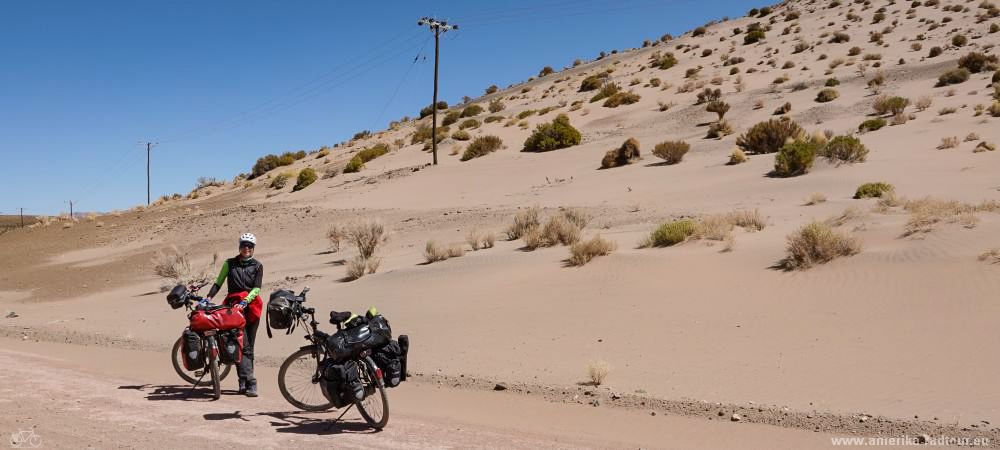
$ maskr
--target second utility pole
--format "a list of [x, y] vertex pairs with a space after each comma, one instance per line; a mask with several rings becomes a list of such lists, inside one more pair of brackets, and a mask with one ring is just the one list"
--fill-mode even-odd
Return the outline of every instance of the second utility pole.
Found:
[[150, 204], [150, 164], [150, 155], [152, 146], [156, 145], [156, 143], [146, 142], [147, 156], [147, 206], [151, 205]]
[[418, 20], [418, 26], [428, 25], [430, 29], [434, 34], [435, 42], [434, 82], [432, 110], [432, 134], [431, 138], [432, 142], [433, 164], [437, 166], [437, 126], [436, 115], [438, 99], [438, 70], [439, 48], [439, 38], [440, 34], [453, 29], [458, 30], [458, 25], [450, 25], [445, 21], [440, 21], [430, 18], [424, 17]]

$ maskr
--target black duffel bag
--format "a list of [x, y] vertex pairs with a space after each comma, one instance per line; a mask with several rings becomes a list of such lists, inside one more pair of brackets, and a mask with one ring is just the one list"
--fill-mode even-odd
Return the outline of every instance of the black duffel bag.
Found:
[[342, 361], [356, 356], [366, 349], [377, 349], [389, 343], [389, 337], [380, 332], [373, 332], [369, 324], [364, 323], [352, 327], [341, 330], [329, 337], [327, 341], [327, 347], [331, 354], [330, 356], [336, 361]]

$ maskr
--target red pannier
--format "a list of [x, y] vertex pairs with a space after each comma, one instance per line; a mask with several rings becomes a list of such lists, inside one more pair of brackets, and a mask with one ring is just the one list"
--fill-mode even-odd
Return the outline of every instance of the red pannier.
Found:
[[237, 308], [223, 308], [208, 312], [201, 310], [195, 311], [190, 316], [190, 330], [198, 332], [202, 332], [214, 329], [222, 331], [243, 328], [246, 323], [243, 313]]

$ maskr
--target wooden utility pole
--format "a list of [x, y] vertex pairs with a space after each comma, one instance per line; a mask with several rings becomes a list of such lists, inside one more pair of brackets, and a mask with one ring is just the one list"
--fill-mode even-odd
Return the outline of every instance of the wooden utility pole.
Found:
[[445, 21], [440, 21], [430, 18], [424, 17], [418, 20], [418, 26], [422, 26], [427, 25], [434, 34], [435, 42], [434, 79], [433, 90], [432, 115], [432, 137], [431, 135], [432, 144], [433, 164], [437, 166], [437, 136], [436, 132], [437, 128], [436, 123], [438, 96], [438, 77], [439, 55], [439, 38], [441, 34], [452, 29], [457, 30], [458, 26], [454, 24], [449, 24]]
[[150, 160], [151, 148], [158, 143], [146, 142], [147, 156], [147, 206], [151, 205], [150, 189], [151, 191], [150, 172], [151, 158]]
[[22, 229], [24, 226], [23, 208], [24, 207], [20, 208], [20, 223]]

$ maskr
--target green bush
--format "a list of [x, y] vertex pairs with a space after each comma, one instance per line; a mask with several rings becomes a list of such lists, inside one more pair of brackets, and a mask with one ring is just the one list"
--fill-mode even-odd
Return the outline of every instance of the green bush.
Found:
[[620, 86], [616, 83], [606, 83], [601, 87], [600, 91], [591, 98], [590, 101], [592, 103], [608, 98], [620, 92]]
[[473, 117], [480, 114], [484, 111], [483, 107], [477, 104], [472, 104], [463, 109], [460, 116], [464, 118], [469, 117]]
[[784, 177], [788, 177], [802, 175], [808, 172], [812, 167], [819, 145], [813, 141], [807, 140], [797, 140], [785, 144], [778, 153], [775, 158], [774, 170], [776, 175]]
[[958, 61], [958, 67], [967, 69], [970, 73], [979, 73], [983, 71], [987, 71], [996, 70], [998, 62], [997, 56], [993, 55], [988, 55], [978, 52], [971, 52], [961, 57]]
[[673, 54], [668, 52], [653, 60], [651, 64], [651, 68], [657, 68], [663, 70], [669, 69], [676, 65], [679, 62]]
[[821, 103], [833, 101], [835, 99], [839, 97], [839, 92], [835, 89], [827, 88], [820, 91], [816, 97], [816, 101]]
[[471, 118], [466, 119], [460, 123], [459, 128], [461, 130], [472, 129], [477, 128], [482, 124], [478, 120]]
[[584, 92], [596, 90], [602, 87], [608, 78], [608, 74], [606, 72], [602, 72], [597, 74], [586, 77], [582, 82], [578, 92]]
[[467, 132], [463, 130], [459, 130], [457, 131], [453, 132], [451, 138], [460, 141], [466, 141], [470, 139], [471, 137], [468, 132]]
[[293, 187], [293, 191], [297, 191], [301, 190], [310, 185], [317, 180], [317, 175], [314, 169], [310, 168], [306, 168], [299, 172], [296, 185]]
[[550, 66], [545, 66], [540, 71], [538, 77], [542, 77], [546, 76], [555, 72], [553, 68]]
[[859, 131], [864, 132], [871, 131], [875, 131], [885, 126], [888, 123], [882, 118], [876, 118], [874, 119], [870, 119], [865, 121], [858, 126]]
[[839, 79], [835, 78], [830, 78], [826, 80], [825, 86], [830, 87], [834, 87], [840, 85]]
[[487, 95], [492, 94], [498, 91], [498, 87], [496, 85], [492, 85], [485, 89], [485, 94]]
[[272, 154], [268, 154], [258, 159], [252, 169], [250, 179], [258, 177], [269, 171], [279, 167], [289, 165], [294, 162], [294, 157], [289, 156], [285, 157], [286, 156], [281, 157]]
[[851, 136], [844, 135], [835, 137], [824, 146], [819, 153], [830, 162], [835, 162], [856, 163], [865, 161], [869, 151], [861, 142], [858, 138]]
[[560, 114], [550, 123], [539, 124], [533, 134], [527, 138], [522, 151], [535, 152], [542, 152], [565, 148], [577, 145], [581, 142], [582, 138], [581, 133], [571, 125], [568, 117], [564, 114]]
[[993, 84], [1000, 83], [1000, 69], [993, 74], [993, 75], [991, 80]]
[[359, 151], [357, 155], [362, 159], [362, 162], [367, 162], [384, 155], [390, 152], [387, 144], [379, 143], [371, 147]]
[[[433, 111], [433, 106], [429, 105], [421, 109], [419, 116], [419, 118], [423, 118], [427, 116], [432, 115]], [[439, 101], [437, 104], [437, 110], [443, 110], [448, 109], [448, 103], [445, 101]]]
[[442, 121], [442, 125], [447, 126], [456, 123], [461, 117], [461, 111], [449, 111], [445, 116]]
[[647, 246], [662, 247], [672, 246], [683, 242], [695, 232], [696, 228], [696, 223], [688, 219], [682, 219], [662, 224], [649, 235]]
[[684, 156], [690, 150], [690, 145], [683, 141], [664, 141], [655, 146], [652, 152], [654, 155], [664, 160], [666, 164], [671, 165], [681, 162]]
[[364, 167], [364, 162], [360, 156], [361, 155], [355, 155], [348, 163], [343, 170], [343, 173], [352, 173], [360, 171]]
[[858, 187], [854, 196], [855, 199], [872, 198], [881, 198], [883, 194], [893, 191], [894, 187], [890, 184], [882, 182], [874, 182], [872, 183], [867, 183], [863, 184]]
[[465, 161], [487, 155], [503, 147], [502, 139], [496, 136], [488, 135], [478, 137], [470, 143], [464, 152], [461, 158], [461, 161]]
[[850, 48], [848, 52], [848, 56], [856, 56], [860, 54], [862, 50], [860, 47], [856, 46]]
[[753, 44], [765, 39], [766, 36], [764, 30], [755, 30], [747, 33], [744, 38], [744, 44], [747, 45]]
[[938, 46], [934, 46], [929, 50], [929, 54], [928, 57], [933, 58], [938, 56], [942, 54], [943, 52], [942, 48]]
[[537, 111], [532, 109], [528, 109], [521, 112], [517, 114], [517, 118], [522, 120], [536, 113]]
[[960, 34], [957, 34], [953, 36], [951, 41], [953, 46], [959, 47], [963, 46], [967, 44], [968, 40], [964, 35]]
[[607, 98], [603, 105], [605, 107], [614, 108], [619, 106], [637, 103], [641, 99], [640, 95], [632, 92], [622, 92], [620, 91]]
[[909, 106], [909, 99], [902, 97], [894, 96], [889, 98], [885, 101], [883, 105], [886, 110], [894, 115], [902, 114], [907, 106]]
[[721, 99], [722, 94], [721, 89], [717, 89], [705, 88], [704, 90], [698, 93], [696, 97], [697, 99], [696, 104], [701, 104], [707, 102], [711, 102], [716, 101]]
[[282, 189], [287, 185], [287, 181], [293, 176], [294, 176], [294, 172], [289, 171], [287, 172], [283, 172], [273, 177], [270, 187], [276, 189]]
[[484, 123], [489, 123], [498, 122], [503, 120], [503, 116], [489, 116], [484, 119]]
[[962, 83], [968, 80], [970, 76], [969, 70], [964, 68], [956, 68], [948, 71], [941, 75], [937, 84], [938, 87], [943, 86]]
[[601, 164], [601, 168], [604, 169], [627, 165], [633, 161], [640, 159], [640, 144], [635, 138], [629, 138], [619, 148], [608, 151], [603, 158]]
[[714, 100], [709, 102], [706, 106], [706, 112], [712, 112], [718, 114], [718, 120], [722, 121], [725, 115], [730, 109], [730, 105], [724, 101], [718, 100]]
[[[411, 137], [411, 144], [425, 143], [430, 140], [433, 131], [431, 126], [425, 125], [419, 125]], [[437, 136], [436, 141], [440, 142], [447, 137], [448, 130], [447, 126], [437, 127]]]
[[775, 153], [779, 151], [788, 139], [799, 139], [805, 136], [805, 132], [796, 122], [786, 119], [772, 119], [765, 122], [758, 123], [737, 138], [736, 145], [749, 154]]
[[706, 32], [706, 28], [703, 26], [697, 26], [692, 32], [692, 36], [696, 37], [699, 36], [704, 35]]

